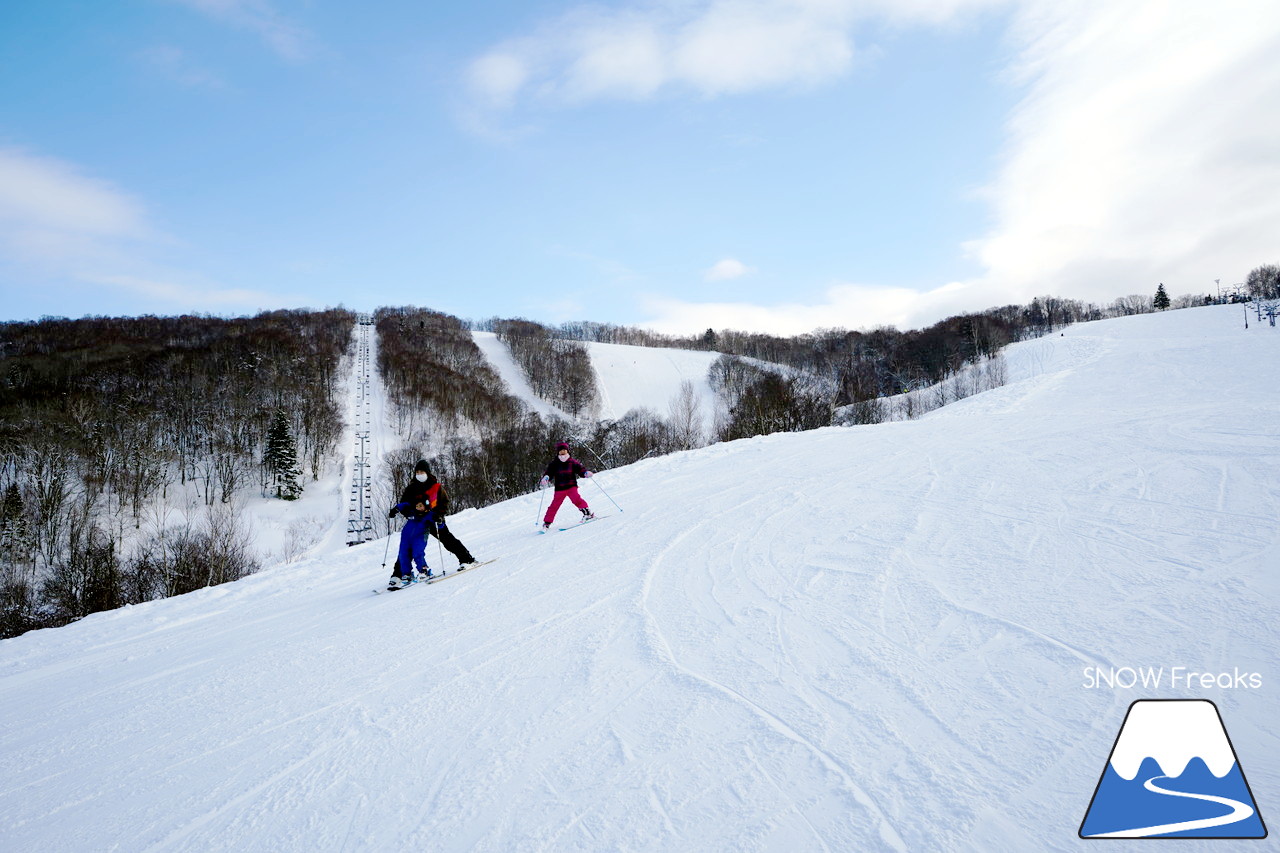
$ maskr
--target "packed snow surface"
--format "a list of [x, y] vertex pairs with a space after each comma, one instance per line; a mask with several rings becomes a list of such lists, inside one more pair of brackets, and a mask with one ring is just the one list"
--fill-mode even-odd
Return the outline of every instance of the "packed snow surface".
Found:
[[[91, 617], [0, 643], [0, 850], [331, 850], [1014, 851], [1079, 849], [1078, 828], [1130, 703], [1137, 698], [1210, 698], [1217, 704], [1265, 820], [1280, 802], [1280, 744], [1273, 721], [1280, 665], [1280, 384], [1280, 332], [1265, 326], [1243, 330], [1238, 308], [1205, 308], [1088, 324], [1012, 348], [1012, 383], [914, 421], [755, 438], [638, 463], [583, 482], [583, 494], [605, 519], [561, 533], [535, 534], [539, 494], [451, 518], [451, 527], [476, 555], [498, 561], [443, 583], [383, 595], [385, 540], [322, 554], [224, 586]], [[1090, 687], [1085, 668], [1144, 666], [1261, 673], [1260, 689]], [[1206, 849], [1215, 842], [1184, 841], [1178, 849]]]

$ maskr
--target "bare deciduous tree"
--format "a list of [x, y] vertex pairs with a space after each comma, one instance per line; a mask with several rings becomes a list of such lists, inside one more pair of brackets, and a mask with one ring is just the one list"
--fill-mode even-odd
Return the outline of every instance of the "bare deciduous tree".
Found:
[[691, 381], [683, 380], [678, 392], [671, 400], [669, 406], [669, 422], [674, 445], [679, 449], [691, 449], [703, 446], [705, 442], [704, 418], [702, 406], [695, 387]]

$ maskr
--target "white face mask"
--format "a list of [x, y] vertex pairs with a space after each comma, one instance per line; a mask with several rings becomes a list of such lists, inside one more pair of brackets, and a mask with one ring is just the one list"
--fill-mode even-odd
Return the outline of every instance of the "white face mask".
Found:
[[415, 479], [420, 482], [426, 482], [429, 476], [425, 473], [419, 472], [415, 474]]
[[569, 457], [569, 453], [562, 451], [557, 455], [561, 461], [566, 461]]

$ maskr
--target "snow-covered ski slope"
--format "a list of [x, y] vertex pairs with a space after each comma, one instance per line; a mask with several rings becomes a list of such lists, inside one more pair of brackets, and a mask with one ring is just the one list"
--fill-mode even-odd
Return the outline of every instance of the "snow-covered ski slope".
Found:
[[[703, 418], [704, 431], [710, 436], [715, 420], [716, 395], [708, 380], [709, 366], [721, 355], [716, 352], [585, 342], [595, 375], [600, 396], [599, 419], [617, 420], [633, 409], [649, 409], [664, 417], [669, 415], [672, 399], [680, 392], [682, 381], [692, 382]], [[513, 395], [527, 403], [533, 411], [543, 415], [555, 415], [571, 421], [571, 417], [550, 403], [535, 395], [523, 373], [505, 346], [494, 333], [472, 332], [473, 339], [505, 382]]]
[[679, 393], [683, 381], [692, 383], [703, 416], [704, 428], [709, 435], [714, 424], [716, 397], [707, 377], [710, 365], [721, 355], [717, 352], [698, 351], [587, 342], [586, 346], [597, 378], [601, 401], [600, 418], [605, 419], [618, 419], [632, 409], [647, 408], [665, 417], [669, 414], [672, 398]]
[[[1268, 327], [1242, 330], [1239, 309], [1203, 308], [1089, 324], [1014, 348], [1010, 365], [1024, 379], [910, 422], [748, 439], [602, 472], [582, 493], [612, 516], [574, 532], [534, 535], [538, 495], [455, 516], [450, 525], [477, 556], [503, 559], [446, 584], [378, 597], [384, 541], [343, 550], [195, 594], [104, 614], [0, 643], [0, 850], [552, 851], [1018, 851], [1087, 849], [1076, 834], [1129, 703], [1138, 698], [1210, 698], [1217, 703], [1264, 819], [1280, 814], [1280, 743], [1274, 722], [1280, 675], [1280, 334]], [[1165, 667], [1161, 689], [1087, 688], [1085, 667]], [[1196, 671], [1261, 673], [1260, 689], [1168, 685], [1172, 666]], [[1189, 840], [1179, 850], [1216, 849], [1215, 843]]]
[[472, 338], [508, 388], [509, 393], [526, 403], [532, 411], [543, 416], [554, 416], [569, 420], [573, 419], [551, 403], [537, 396], [530, 385], [523, 371], [515, 361], [507, 347], [493, 332], [472, 331]]

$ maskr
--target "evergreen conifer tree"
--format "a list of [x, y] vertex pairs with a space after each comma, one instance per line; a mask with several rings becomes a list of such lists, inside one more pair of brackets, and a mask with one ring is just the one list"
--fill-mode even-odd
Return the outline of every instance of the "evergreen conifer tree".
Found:
[[1164, 310], [1170, 307], [1171, 301], [1165, 290], [1163, 283], [1160, 283], [1153, 301], [1153, 307], [1157, 310]]
[[24, 505], [16, 482], [11, 482], [4, 492], [3, 498], [0, 502], [0, 538], [5, 544], [25, 538], [26, 525]]
[[4, 492], [3, 497], [0, 501], [0, 565], [13, 565], [24, 560], [30, 551], [29, 536], [30, 532], [25, 513], [25, 506], [16, 482], [11, 482]]
[[301, 473], [297, 465], [297, 455], [296, 444], [286, 416], [282, 411], [278, 411], [273, 418], [268, 431], [267, 440], [263, 463], [271, 476], [276, 497], [288, 500], [296, 499], [302, 494]]

